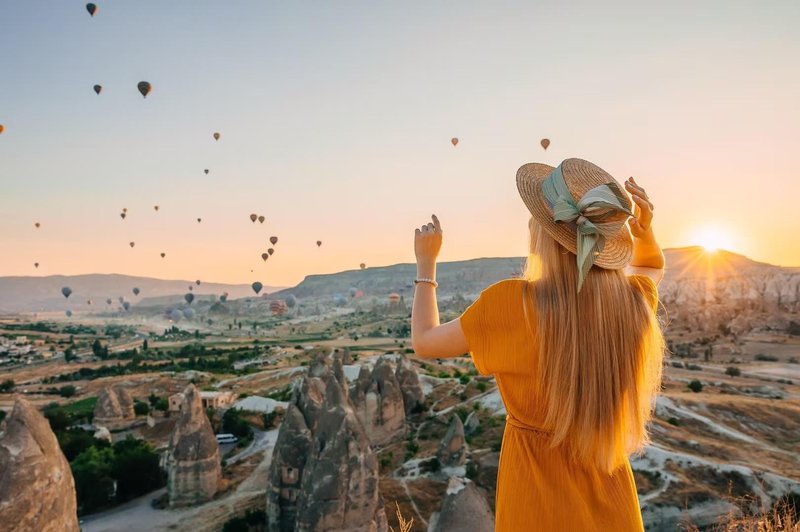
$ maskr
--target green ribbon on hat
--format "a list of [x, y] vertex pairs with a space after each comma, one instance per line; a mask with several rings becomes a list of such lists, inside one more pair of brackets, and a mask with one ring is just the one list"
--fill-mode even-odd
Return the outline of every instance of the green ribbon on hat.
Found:
[[606, 239], [615, 235], [626, 224], [627, 218], [618, 217], [619, 212], [633, 216], [629, 208], [625, 206], [623, 193], [615, 181], [592, 188], [576, 201], [568, 188], [560, 164], [542, 181], [541, 189], [553, 213], [554, 222], [575, 223], [577, 243], [576, 250], [578, 273], [578, 292], [583, 283], [597, 256], [603, 250]]

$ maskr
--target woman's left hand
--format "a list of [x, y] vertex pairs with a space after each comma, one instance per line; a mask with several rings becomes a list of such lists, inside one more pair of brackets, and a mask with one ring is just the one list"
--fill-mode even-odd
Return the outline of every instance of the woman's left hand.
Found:
[[443, 234], [441, 225], [436, 215], [432, 215], [432, 222], [422, 226], [415, 231], [415, 238], [414, 243], [416, 259], [418, 263], [430, 264], [435, 263], [442, 245], [442, 238]]

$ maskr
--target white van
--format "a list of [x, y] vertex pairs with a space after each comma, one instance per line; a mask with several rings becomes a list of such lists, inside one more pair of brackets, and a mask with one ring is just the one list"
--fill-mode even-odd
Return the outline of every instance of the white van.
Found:
[[238, 438], [235, 435], [227, 433], [228, 434], [217, 434], [216, 437], [218, 444], [229, 444], [238, 442]]

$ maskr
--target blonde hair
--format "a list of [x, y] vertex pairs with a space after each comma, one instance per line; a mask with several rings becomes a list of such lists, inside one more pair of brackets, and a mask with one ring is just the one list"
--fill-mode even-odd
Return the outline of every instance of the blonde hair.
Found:
[[524, 276], [528, 281], [523, 302], [527, 321], [536, 340], [536, 374], [545, 416], [545, 428], [553, 433], [552, 444], [565, 446], [579, 462], [595, 464], [609, 473], [624, 463], [626, 456], [639, 450], [648, 442], [647, 425], [652, 413], [654, 398], [660, 388], [664, 341], [659, 322], [643, 293], [630, 284], [623, 271], [591, 268], [580, 292], [577, 291], [577, 269], [575, 256], [558, 243], [531, 217], [531, 252]]

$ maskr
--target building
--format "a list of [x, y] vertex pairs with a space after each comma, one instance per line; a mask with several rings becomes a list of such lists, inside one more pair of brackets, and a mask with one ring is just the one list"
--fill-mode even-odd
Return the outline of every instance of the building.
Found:
[[[233, 404], [236, 399], [235, 393], [228, 391], [200, 391], [201, 402], [204, 409], [223, 409], [228, 408]], [[168, 400], [168, 408], [170, 412], [179, 412], [185, 398], [181, 392], [170, 396]]]

